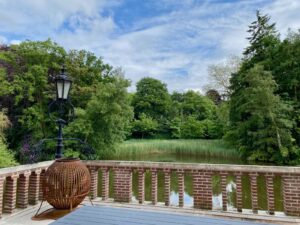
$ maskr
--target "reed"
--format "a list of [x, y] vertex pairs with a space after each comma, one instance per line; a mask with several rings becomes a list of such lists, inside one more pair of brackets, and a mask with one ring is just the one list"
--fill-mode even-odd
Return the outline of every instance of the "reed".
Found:
[[240, 158], [240, 157], [236, 149], [232, 148], [227, 145], [221, 140], [206, 140], [202, 139], [192, 140], [183, 139], [175, 140], [161, 140], [157, 139], [151, 140], [141, 140], [133, 139], [124, 142], [118, 146], [115, 156], [119, 158], [123, 156], [127, 156], [127, 157], [139, 155], [156, 154], [161, 154], [167, 153], [187, 155], [203, 156], [208, 157], [231, 158]]

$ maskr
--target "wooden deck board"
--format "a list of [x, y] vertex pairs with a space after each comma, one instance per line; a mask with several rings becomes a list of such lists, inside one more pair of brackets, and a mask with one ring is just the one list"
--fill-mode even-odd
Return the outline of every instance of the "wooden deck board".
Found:
[[262, 223], [258, 223], [254, 222], [233, 220], [228, 219], [212, 218], [200, 216], [186, 215], [167, 213], [138, 210], [127, 209], [107, 207], [97, 206], [94, 207], [90, 206], [84, 206], [62, 218], [50, 224], [53, 225], [94, 225], [98, 224], [105, 225], [133, 225], [137, 224], [142, 225], [172, 225], [176, 224], [181, 225], [245, 225], [262, 225]]

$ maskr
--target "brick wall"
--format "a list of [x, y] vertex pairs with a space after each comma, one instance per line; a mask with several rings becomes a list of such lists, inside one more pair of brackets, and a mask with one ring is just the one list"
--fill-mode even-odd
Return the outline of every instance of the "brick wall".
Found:
[[300, 175], [296, 174], [286, 174], [282, 176], [283, 190], [284, 210], [287, 215], [298, 216], [300, 216]]
[[129, 168], [125, 168], [115, 168], [114, 171], [114, 200], [117, 202], [131, 202], [132, 194], [132, 170]]

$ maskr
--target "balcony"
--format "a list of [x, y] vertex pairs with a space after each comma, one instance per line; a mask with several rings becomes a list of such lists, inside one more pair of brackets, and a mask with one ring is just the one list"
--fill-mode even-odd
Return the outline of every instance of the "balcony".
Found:
[[[221, 217], [225, 219], [243, 219], [285, 224], [295, 224], [300, 223], [300, 167], [257, 166], [243, 165], [194, 164], [188, 163], [172, 163], [117, 161], [84, 161], [91, 173], [91, 188], [89, 197], [94, 204], [114, 208], [129, 208], [133, 210], [141, 210], [168, 213], [174, 213], [199, 215], [211, 217]], [[52, 161], [48, 161], [35, 164], [18, 166], [9, 168], [0, 169], [0, 186], [1, 196], [0, 200], [2, 207], [0, 224], [49, 224], [54, 220], [31, 221], [43, 197], [41, 189], [41, 184], [45, 171]], [[213, 208], [213, 176], [219, 176], [222, 196], [222, 207], [218, 209]], [[236, 185], [235, 200], [235, 208], [228, 209], [228, 199], [226, 187], [228, 176], [234, 176]], [[259, 206], [258, 183], [258, 177], [263, 177], [266, 187], [267, 210], [260, 210]], [[248, 176], [250, 181], [251, 203], [251, 210], [244, 208], [242, 176]], [[275, 211], [276, 196], [274, 192], [274, 177], [279, 177], [281, 181], [283, 212]], [[192, 176], [193, 206], [186, 205], [184, 196], [185, 184], [185, 176]], [[171, 204], [171, 174], [176, 174], [178, 190], [178, 205]], [[145, 173], [150, 174], [151, 197], [150, 201], [145, 201]], [[133, 174], [137, 174], [137, 199], [133, 198]], [[158, 191], [163, 189], [164, 201], [158, 202]], [[164, 176], [162, 188], [158, 182], [158, 173]], [[51, 207], [44, 203], [41, 212]], [[86, 199], [83, 204], [91, 205], [90, 200]], [[110, 173], [115, 174], [110, 177]]]

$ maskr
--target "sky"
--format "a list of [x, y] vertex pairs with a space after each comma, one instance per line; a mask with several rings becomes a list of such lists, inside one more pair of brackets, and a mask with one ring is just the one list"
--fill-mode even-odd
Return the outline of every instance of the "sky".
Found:
[[67, 49], [86, 49], [103, 58], [104, 62], [108, 63], [115, 67], [122, 67], [126, 77], [132, 81], [132, 86], [128, 89], [134, 92], [136, 82], [145, 77], [152, 77], [158, 79], [167, 84], [169, 91], [203, 90], [204, 86], [209, 82], [207, 67], [212, 64], [222, 63], [232, 55], [241, 56], [243, 50], [248, 44], [246, 39], [248, 26], [254, 19], [257, 8], [264, 14], [269, 14], [272, 22], [276, 22], [276, 28], [284, 39], [289, 27], [296, 32], [300, 27], [300, 0], [146, 0], [0, 0], [0, 44], [17, 44], [25, 40], [45, 40], [50, 38]]

